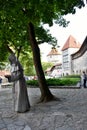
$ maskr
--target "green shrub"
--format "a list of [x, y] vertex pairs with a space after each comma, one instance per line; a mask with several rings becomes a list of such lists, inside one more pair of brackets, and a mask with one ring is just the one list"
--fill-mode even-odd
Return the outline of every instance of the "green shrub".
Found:
[[30, 80], [26, 81], [27, 83], [27, 85], [36, 86], [38, 86], [38, 81], [36, 80]]
[[80, 75], [66, 75], [68, 76], [64, 76], [64, 78], [80, 78]]
[[62, 80], [60, 79], [54, 78], [52, 79], [53, 78], [45, 80], [47, 81], [47, 85], [50, 86], [56, 86], [61, 85], [62, 87], [63, 83], [62, 85]]
[[80, 78], [62, 78], [64, 79], [60, 79], [62, 80], [62, 84], [65, 85], [70, 85], [68, 86], [75, 85], [80, 81]]
[[[46, 79], [47, 85], [50, 86], [69, 86], [76, 85], [80, 80], [80, 78], [58, 78], [60, 79], [55, 78], [51, 79], [53, 78], [49, 79]], [[38, 86], [38, 81], [36, 80], [29, 80], [28, 82], [27, 80], [27, 85], [34, 86]]]

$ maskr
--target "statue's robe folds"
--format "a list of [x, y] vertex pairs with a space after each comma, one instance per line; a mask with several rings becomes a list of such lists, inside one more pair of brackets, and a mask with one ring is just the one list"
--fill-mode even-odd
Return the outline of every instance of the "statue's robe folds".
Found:
[[30, 109], [30, 105], [28, 97], [27, 86], [26, 88], [26, 83], [25, 79], [23, 75], [23, 69], [20, 69], [19, 65], [21, 64], [18, 65], [14, 64], [10, 65], [12, 66], [11, 73], [11, 80], [13, 83], [13, 90], [12, 88], [13, 92], [13, 96], [14, 104], [14, 109], [17, 113], [18, 112], [22, 113], [28, 111]]

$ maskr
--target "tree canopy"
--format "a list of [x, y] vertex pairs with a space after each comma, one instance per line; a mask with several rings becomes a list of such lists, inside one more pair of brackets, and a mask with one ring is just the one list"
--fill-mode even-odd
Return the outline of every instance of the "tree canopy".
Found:
[[[15, 0], [0, 0], [0, 59], [2, 60], [7, 57], [6, 44], [8, 44], [13, 47], [16, 52], [18, 53], [26, 51], [28, 48], [29, 43], [28, 42], [28, 23], [31, 22], [35, 25], [35, 32], [38, 43], [42, 43], [46, 42], [51, 43], [56, 41], [56, 39], [52, 37], [49, 33], [49, 31], [44, 29], [43, 26], [43, 24], [49, 24], [49, 26], [52, 26], [53, 24], [53, 20], [60, 25], [66, 26], [67, 22], [62, 16], [67, 14], [70, 13], [75, 13], [76, 9], [76, 7], [80, 8], [85, 5], [84, 4], [83, 0], [69, 0], [71, 1], [65, 0], [60, 0], [62, 1], [56, 0], [34, 0], [19, 0], [21, 1]], [[31, 49], [27, 50], [30, 51], [30, 50]]]

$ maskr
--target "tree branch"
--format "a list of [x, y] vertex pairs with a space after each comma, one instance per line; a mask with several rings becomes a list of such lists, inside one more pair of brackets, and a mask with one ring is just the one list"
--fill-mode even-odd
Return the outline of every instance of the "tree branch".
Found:
[[7, 45], [7, 48], [10, 53], [14, 53], [11, 48]]

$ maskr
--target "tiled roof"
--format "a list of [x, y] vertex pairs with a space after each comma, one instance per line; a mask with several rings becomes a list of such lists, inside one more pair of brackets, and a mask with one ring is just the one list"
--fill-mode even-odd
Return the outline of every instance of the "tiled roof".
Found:
[[73, 60], [74, 59], [81, 57], [87, 50], [87, 35], [81, 46], [79, 50], [71, 55]]
[[10, 75], [10, 72], [5, 70], [0, 70], [0, 76]]
[[46, 70], [45, 72], [49, 72], [53, 70], [56, 66], [61, 66], [62, 64], [63, 63], [60, 63], [56, 64]]
[[49, 52], [47, 56], [52, 55], [61, 55], [61, 54], [56, 48], [52, 48], [50, 52]]
[[66, 42], [65, 43], [62, 49], [62, 51], [69, 48], [80, 48], [81, 46], [82, 45], [78, 42], [76, 40], [73, 36], [70, 35]]

